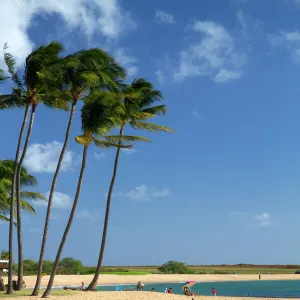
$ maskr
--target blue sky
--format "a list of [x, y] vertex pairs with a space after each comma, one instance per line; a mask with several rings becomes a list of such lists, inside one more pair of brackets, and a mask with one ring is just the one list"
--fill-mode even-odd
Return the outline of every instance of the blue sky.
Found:
[[[172, 259], [194, 264], [249, 263], [269, 264], [274, 263], [300, 263], [299, 256], [300, 238], [294, 234], [300, 226], [299, 216], [300, 180], [300, 124], [299, 79], [300, 57], [299, 0], [214, 0], [160, 1], [74, 0], [70, 1], [50, 0], [2, 0], [0, 6], [0, 44], [8, 43], [20, 66], [28, 53], [37, 45], [55, 40], [63, 42], [68, 53], [84, 47], [103, 47], [128, 69], [129, 79], [145, 77], [161, 90], [169, 110], [168, 115], [156, 121], [175, 130], [173, 134], [145, 134], [154, 140], [152, 144], [136, 144], [133, 151], [122, 152], [114, 196], [104, 263], [110, 265], [160, 264]], [[101, 240], [106, 194], [112, 172], [114, 150], [101, 152], [92, 147], [89, 151], [83, 188], [76, 218], [63, 254], [80, 259], [87, 265], [95, 265]], [[53, 111], [39, 107], [25, 165], [39, 179], [38, 191], [48, 193], [67, 122], [68, 113]], [[74, 142], [74, 137], [80, 133], [80, 109], [77, 110], [68, 151], [58, 183], [46, 253], [46, 259], [53, 259], [65, 225], [77, 181], [82, 148]], [[36, 202], [37, 216], [24, 215], [25, 257], [37, 260], [46, 206]], [[1, 113], [0, 124], [2, 129], [1, 159], [13, 158], [17, 139], [23, 111], [5, 111]], [[0, 224], [1, 248], [6, 248], [8, 225]], [[0, 87], [2, 93], [9, 91], [9, 84]]]

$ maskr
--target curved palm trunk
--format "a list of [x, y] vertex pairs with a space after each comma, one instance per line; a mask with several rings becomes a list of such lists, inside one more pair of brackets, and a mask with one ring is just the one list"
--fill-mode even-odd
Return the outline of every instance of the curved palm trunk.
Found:
[[22, 235], [21, 212], [20, 188], [20, 177], [22, 165], [27, 151], [29, 141], [31, 136], [34, 120], [35, 115], [36, 105], [32, 105], [32, 107], [29, 125], [26, 138], [25, 141], [23, 151], [19, 162], [17, 166], [16, 183], [16, 191], [17, 221], [17, 228], [18, 250], [18, 279], [17, 290], [21, 290], [23, 287], [23, 256]]
[[9, 231], [9, 262], [8, 281], [7, 294], [12, 294], [13, 290], [12, 281], [13, 271], [12, 273], [13, 253], [13, 228], [14, 224], [13, 219], [14, 203], [15, 187], [17, 170], [17, 166], [19, 158], [21, 148], [22, 140], [24, 132], [28, 117], [29, 107], [30, 109], [30, 104], [27, 104], [25, 109], [24, 116], [19, 135], [18, 141], [15, 158], [15, 159], [12, 182], [11, 196], [10, 203], [10, 210]]
[[[102, 238], [101, 247], [98, 260], [97, 266], [94, 277], [88, 287], [87, 290], [92, 290], [96, 289], [96, 288], [98, 281], [103, 260], [106, 241], [107, 232], [108, 226], [108, 222], [110, 211], [111, 199], [115, 181], [117, 173], [119, 157], [120, 153], [120, 147], [118, 147], [114, 163], [113, 175], [111, 181], [107, 198], [106, 209], [104, 223]], [[123, 130], [121, 127], [120, 136], [122, 136], [123, 132]], [[121, 144], [120, 142], [119, 145]]]
[[44, 229], [40, 253], [38, 268], [36, 283], [33, 291], [31, 295], [32, 296], [37, 296], [39, 292], [41, 282], [43, 263], [44, 254], [46, 245], [48, 230], [50, 219], [52, 205], [52, 201], [54, 194], [57, 181], [57, 180], [63, 160], [65, 152], [67, 148], [70, 132], [71, 127], [75, 111], [76, 103], [76, 101], [74, 101], [71, 108], [68, 125], [66, 131], [64, 143], [62, 148], [57, 166], [53, 179], [48, 201], [47, 211], [45, 220]]
[[68, 235], [70, 229], [74, 218], [76, 209], [78, 204], [83, 178], [84, 173], [85, 169], [86, 161], [88, 146], [85, 146], [84, 149], [82, 159], [82, 163], [79, 177], [77, 186], [76, 193], [73, 204], [70, 214], [69, 219], [64, 232], [55, 260], [53, 266], [51, 275], [46, 289], [43, 295], [42, 294], [42, 298], [46, 298], [50, 295], [57, 269], [62, 252]]

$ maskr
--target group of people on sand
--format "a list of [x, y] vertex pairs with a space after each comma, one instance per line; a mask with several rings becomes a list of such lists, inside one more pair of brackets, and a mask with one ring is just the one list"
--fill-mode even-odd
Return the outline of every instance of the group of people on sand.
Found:
[[[77, 290], [82, 291], [86, 290], [84, 282], [81, 282], [81, 285], [78, 287], [70, 287], [64, 286], [63, 289], [66, 290]], [[199, 292], [192, 292], [190, 288], [188, 287], [184, 287], [183, 290], [184, 295], [191, 296], [195, 296], [199, 295]], [[144, 282], [143, 284], [140, 280], [137, 285], [137, 291], [143, 291], [144, 287]], [[169, 294], [173, 294], [172, 286], [168, 288], [165, 288], [164, 292]], [[217, 295], [217, 292], [215, 288], [213, 286], [212, 291], [212, 295], [215, 296]], [[124, 289], [124, 291], [133, 291], [135, 290], [131, 287], [128, 289]], [[151, 292], [155, 292], [155, 288], [153, 288], [152, 287]]]
[[86, 290], [84, 282], [81, 282], [81, 285], [78, 287], [69, 287], [65, 286], [64, 285], [63, 290], [77, 290], [82, 291]]

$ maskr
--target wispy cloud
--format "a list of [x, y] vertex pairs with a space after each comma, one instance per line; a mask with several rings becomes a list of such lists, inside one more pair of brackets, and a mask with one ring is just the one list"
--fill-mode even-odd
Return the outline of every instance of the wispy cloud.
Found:
[[246, 226], [255, 227], [266, 227], [271, 226], [276, 224], [272, 221], [270, 214], [265, 212], [254, 215], [246, 212], [236, 211], [234, 211], [229, 214], [229, 217], [240, 222]]
[[245, 57], [235, 49], [235, 43], [233, 38], [225, 27], [220, 24], [210, 21], [194, 21], [188, 28], [197, 34], [197, 39], [186, 48], [180, 52], [179, 65], [175, 68], [174, 77], [175, 81], [182, 81], [189, 77], [204, 76], [212, 78], [215, 82], [222, 83], [235, 80], [241, 77], [241, 68], [245, 61]]
[[192, 112], [192, 114], [195, 118], [200, 119], [201, 119], [201, 117], [197, 110], [195, 108]]
[[[55, 141], [54, 142], [45, 144], [33, 144], [29, 146], [24, 161], [24, 165], [32, 172], [42, 172], [53, 173], [55, 172], [59, 157], [63, 144], [59, 142]], [[65, 153], [61, 169], [62, 172], [66, 171], [71, 170], [74, 162], [74, 153], [68, 149]]]
[[240, 79], [242, 75], [241, 72], [231, 71], [227, 69], [222, 68], [215, 76], [213, 80], [218, 83], [225, 83], [236, 79]]
[[104, 158], [105, 156], [106, 158], [106, 153], [102, 152], [101, 153], [95, 152], [93, 154], [93, 158], [97, 160], [100, 160]]
[[300, 31], [296, 30], [292, 31], [280, 31], [275, 34], [269, 35], [269, 40], [273, 46], [277, 46], [286, 49], [290, 54], [292, 58], [295, 63], [300, 63]]
[[259, 226], [265, 227], [269, 226], [273, 224], [271, 220], [271, 217], [269, 213], [264, 212], [264, 213], [259, 214], [255, 216], [256, 221], [258, 222]]
[[[9, 44], [11, 53], [16, 56], [19, 64], [21, 64], [29, 53], [33, 49], [34, 45], [29, 36], [28, 31], [32, 24], [32, 21], [37, 14], [50, 15], [55, 14], [64, 21], [66, 27], [83, 31], [87, 37], [91, 38], [95, 33], [100, 34], [107, 38], [116, 40], [125, 33], [136, 28], [137, 26], [130, 13], [124, 10], [119, 0], [107, 0], [103, 1], [95, 0], [78, 0], [66, 1], [56, 0], [33, 0], [21, 1], [1, 0], [1, 4], [0, 17], [2, 21], [0, 36], [0, 44], [3, 45], [7, 42]], [[0, 68], [4, 66], [1, 60]]]
[[[72, 198], [68, 195], [64, 193], [59, 192], [55, 192], [52, 201], [52, 206], [53, 208], [62, 209], [67, 209], [71, 207], [73, 202]], [[48, 205], [47, 201], [39, 200], [32, 200], [32, 203], [36, 206], [46, 207]], [[46, 192], [45, 196], [48, 200], [50, 192]]]
[[115, 195], [122, 196], [123, 196], [127, 197], [132, 200], [143, 201], [150, 201], [156, 198], [164, 198], [170, 196], [170, 190], [166, 188], [159, 189], [154, 187], [149, 187], [146, 185], [141, 185], [136, 187], [128, 192], [124, 193], [120, 192]]
[[123, 48], [119, 48], [114, 51], [115, 58], [118, 63], [126, 68], [129, 76], [133, 76], [137, 74], [138, 73], [137, 60], [134, 56], [130, 56], [126, 54], [125, 53], [125, 49]]
[[99, 210], [98, 210], [81, 209], [76, 212], [75, 217], [81, 221], [87, 222], [90, 224], [98, 226], [101, 224], [102, 226], [102, 221], [99, 217], [101, 214]]
[[176, 22], [173, 15], [167, 12], [161, 10], [157, 10], [155, 14], [155, 19], [157, 23], [164, 24], [175, 24]]
[[156, 70], [155, 74], [156, 76], [156, 78], [159, 84], [163, 84], [165, 81], [165, 76], [163, 71], [161, 70]]
[[136, 149], [132, 148], [133, 149], [122, 149], [121, 151], [127, 155], [131, 155], [138, 152]]

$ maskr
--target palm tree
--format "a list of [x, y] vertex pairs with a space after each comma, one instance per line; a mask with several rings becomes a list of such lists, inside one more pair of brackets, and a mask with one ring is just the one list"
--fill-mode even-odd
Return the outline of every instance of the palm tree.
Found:
[[44, 231], [43, 236], [40, 253], [37, 277], [35, 287], [32, 293], [32, 296], [37, 296], [39, 292], [42, 272], [44, 253], [46, 245], [48, 230], [50, 219], [52, 203], [58, 177], [63, 159], [67, 146], [71, 127], [77, 103], [81, 99], [90, 91], [97, 88], [104, 90], [111, 86], [115, 86], [115, 80], [125, 77], [125, 70], [116, 63], [112, 57], [101, 49], [95, 48], [96, 49], [81, 50], [66, 57], [56, 64], [44, 69], [40, 74], [41, 78], [59, 78], [63, 85], [61, 93], [64, 98], [72, 102], [67, 129], [66, 130], [64, 142], [53, 179], [49, 195], [47, 210], [44, 227]]
[[[47, 106], [67, 109], [67, 104], [63, 100], [54, 97], [51, 93], [55, 91], [57, 87], [53, 83], [46, 80], [40, 80], [38, 74], [42, 69], [58, 61], [60, 53], [63, 49], [60, 43], [53, 42], [46, 46], [42, 45], [31, 53], [26, 59], [23, 80], [21, 80], [18, 74], [15, 70], [15, 61], [12, 55], [6, 51], [4, 54], [4, 59], [7, 65], [8, 69], [15, 86], [11, 95], [11, 100], [17, 98], [19, 103], [25, 105], [25, 110], [24, 117], [19, 136], [15, 159], [11, 191], [9, 237], [9, 251], [12, 255], [13, 223], [14, 199], [16, 189], [17, 219], [18, 251], [18, 289], [21, 289], [23, 285], [23, 266], [21, 220], [21, 204], [20, 177], [22, 165], [26, 153], [32, 130], [36, 108], [38, 103], [42, 102]], [[7, 295], [13, 293], [12, 284], [12, 263], [10, 259], [9, 266]], [[30, 108], [31, 108], [30, 121], [22, 153], [20, 158], [22, 139]]]
[[[82, 126], [83, 134], [76, 137], [76, 141], [84, 146], [82, 160], [81, 168], [74, 200], [66, 228], [65, 229], [53, 266], [51, 275], [46, 289], [42, 297], [44, 298], [50, 295], [60, 258], [61, 254], [74, 218], [79, 199], [82, 183], [86, 162], [88, 148], [92, 143], [101, 148], [117, 147], [118, 145], [110, 141], [111, 137], [107, 135], [111, 129], [119, 125], [119, 117], [120, 109], [122, 112], [122, 104], [114, 93], [100, 92], [98, 93], [94, 93], [85, 98], [85, 104], [82, 109]], [[122, 140], [131, 140], [133, 137], [124, 136]], [[131, 148], [131, 145], [121, 145], [122, 148]], [[94, 134], [100, 136], [100, 138], [95, 137]]]
[[[10, 214], [10, 198], [11, 186], [12, 182], [11, 182], [14, 166], [14, 160], [1, 160], [0, 163], [0, 220], [9, 222], [9, 218], [5, 217]], [[21, 191], [21, 206], [22, 210], [26, 211], [32, 214], [35, 214], [35, 209], [25, 200], [39, 200], [37, 199], [45, 200], [45, 197], [41, 194], [36, 192], [28, 191]], [[37, 185], [37, 182], [35, 177], [29, 174], [26, 168], [22, 167], [21, 174], [21, 187], [33, 187]], [[16, 209], [13, 214], [16, 215]], [[14, 201], [16, 202], [16, 198]]]
[[3, 249], [2, 251], [1, 249], [0, 258], [0, 259], [5, 260], [9, 259], [9, 252]]
[[[166, 109], [165, 105], [151, 106], [156, 100], [162, 100], [162, 95], [158, 90], [154, 90], [152, 84], [144, 79], [140, 79], [133, 81], [131, 85], [123, 85], [120, 91], [122, 95], [124, 95], [123, 103], [124, 107], [123, 112], [120, 116], [120, 125], [119, 136], [109, 138], [109, 141], [117, 143], [117, 149], [114, 164], [113, 173], [107, 197], [106, 208], [102, 238], [100, 251], [97, 266], [94, 277], [87, 289], [88, 290], [93, 290], [96, 288], [104, 255], [110, 209], [112, 193], [117, 173], [118, 164], [123, 138], [123, 132], [126, 124], [130, 124], [135, 129], [142, 129], [154, 132], [161, 131], [169, 132], [171, 131], [168, 127], [160, 126], [146, 122], [145, 121], [146, 119], [154, 117], [157, 115], [166, 113]], [[134, 97], [127, 96], [134, 94]], [[132, 139], [133, 143], [136, 139]]]

